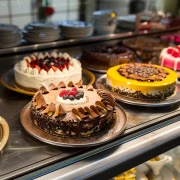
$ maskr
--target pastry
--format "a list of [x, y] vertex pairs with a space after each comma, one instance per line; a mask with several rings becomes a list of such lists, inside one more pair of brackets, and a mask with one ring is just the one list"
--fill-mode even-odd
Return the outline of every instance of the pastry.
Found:
[[177, 72], [179, 79], [180, 77], [180, 46], [176, 46], [178, 47], [171, 47], [165, 48], [161, 51], [160, 58], [160, 62], [161, 66], [167, 67], [171, 69], [172, 69]]
[[135, 58], [134, 53], [125, 47], [121, 46], [97, 46], [93, 47], [85, 48], [82, 53], [81, 62], [84, 66], [99, 70], [107, 70], [108, 68], [119, 64], [133, 62], [135, 61]]
[[42, 53], [37, 54], [37, 56], [33, 55], [28, 56], [24, 57], [21, 61], [16, 64], [15, 63], [14, 70], [15, 82], [18, 87], [22, 89], [34, 92], [38, 90], [41, 86], [46, 86], [50, 84], [50, 83], [54, 83], [56, 86], [61, 81], [63, 81], [66, 85], [71, 81], [75, 84], [77, 84], [82, 78], [82, 70], [80, 62], [76, 59], [69, 56], [69, 54], [65, 53], [61, 53], [57, 54], [56, 52], [50, 53], [52, 54], [47, 53], [43, 55]]
[[31, 119], [36, 126], [47, 133], [57, 136], [66, 137], [86, 137], [94, 135], [113, 124], [114, 120], [114, 107], [116, 104], [113, 97], [109, 94], [101, 90], [96, 90], [90, 85], [85, 86], [80, 83], [75, 87], [71, 81], [66, 87], [65, 82], [60, 82], [57, 86], [51, 83], [47, 88], [43, 86], [34, 96], [30, 104], [30, 115]]
[[106, 84], [108, 88], [117, 93], [120, 95], [125, 96], [129, 98], [141, 99], [146, 100], [161, 100], [166, 98], [170, 96], [174, 93], [176, 85], [177, 76], [175, 72], [167, 68], [162, 67], [157, 65], [136, 63], [130, 63], [128, 64], [124, 64], [112, 67], [113, 68], [108, 69], [107, 74]]

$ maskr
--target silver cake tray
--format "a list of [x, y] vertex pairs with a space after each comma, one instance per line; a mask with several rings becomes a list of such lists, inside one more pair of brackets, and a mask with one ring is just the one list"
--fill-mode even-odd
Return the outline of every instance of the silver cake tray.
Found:
[[127, 122], [127, 117], [125, 112], [119, 105], [115, 106], [115, 120], [113, 124], [108, 129], [104, 130], [98, 134], [91, 137], [81, 138], [63, 138], [58, 136], [54, 136], [43, 131], [36, 126], [35, 126], [30, 117], [30, 103], [29, 102], [23, 109], [21, 113], [20, 118], [22, 125], [27, 132], [34, 137], [39, 140], [46, 143], [58, 146], [67, 147], [81, 148], [82, 147], [96, 146], [110, 141], [121, 135], [125, 129]]
[[118, 102], [119, 101], [120, 101], [128, 104], [141, 106], [158, 107], [162, 106], [166, 106], [180, 102], [180, 84], [179, 82], [177, 83], [175, 93], [169, 97], [163, 100], [157, 101], [140, 100], [132, 98], [133, 99], [128, 98], [124, 96], [122, 96], [114, 92], [110, 91], [106, 85], [106, 78], [107, 74], [103, 75], [97, 79], [95, 84], [98, 89], [102, 89], [107, 91], [107, 92], [112, 94]]

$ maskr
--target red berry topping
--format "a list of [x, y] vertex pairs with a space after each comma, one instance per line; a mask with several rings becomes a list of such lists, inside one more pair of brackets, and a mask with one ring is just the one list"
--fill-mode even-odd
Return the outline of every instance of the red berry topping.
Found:
[[179, 44], [176, 48], [180, 53], [180, 47]]
[[175, 50], [172, 48], [168, 48], [167, 53], [170, 54]]
[[41, 69], [41, 68], [37, 65], [35, 65], [35, 69], [36, 67], [40, 73]]
[[62, 90], [59, 95], [60, 97], [64, 97], [63, 96], [68, 94], [69, 93], [65, 90]]
[[71, 95], [76, 96], [77, 95], [77, 91], [72, 91], [72, 90], [68, 93], [69, 97]]
[[174, 51], [171, 55], [176, 58], [179, 57], [179, 53], [176, 51]]
[[27, 65], [28, 67], [35, 68], [36, 66], [40, 67], [37, 69], [43, 69], [48, 72], [51, 67], [55, 72], [58, 68], [61, 72], [65, 68], [69, 69], [70, 61], [69, 59], [65, 60], [64, 58], [56, 57], [52, 57], [52, 56], [50, 57], [46, 56], [42, 59], [43, 58], [38, 59], [37, 57], [33, 56], [29, 56], [31, 60], [31, 62], [28, 62], [28, 59], [26, 59]]
[[72, 91], [76, 91], [77, 92], [78, 91], [76, 87], [74, 87], [70, 90]]

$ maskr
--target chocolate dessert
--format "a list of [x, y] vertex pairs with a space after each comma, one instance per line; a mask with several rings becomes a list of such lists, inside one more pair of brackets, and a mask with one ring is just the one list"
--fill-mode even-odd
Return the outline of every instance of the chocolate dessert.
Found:
[[121, 46], [97, 46], [93, 47], [85, 48], [82, 53], [81, 62], [84, 66], [99, 70], [107, 70], [108, 68], [119, 64], [133, 62], [135, 61], [135, 58], [134, 53], [125, 47]]
[[101, 90], [96, 90], [90, 85], [85, 86], [80, 83], [75, 87], [72, 82], [68, 84], [68, 86], [65, 85], [64, 82], [60, 82], [58, 86], [51, 84], [48, 88], [42, 87], [34, 96], [31, 102], [30, 111], [30, 116], [34, 124], [39, 128], [47, 133], [58, 136], [65, 137], [86, 137], [94, 135], [113, 124], [114, 120], [114, 107], [116, 104], [113, 97], [109, 94]]

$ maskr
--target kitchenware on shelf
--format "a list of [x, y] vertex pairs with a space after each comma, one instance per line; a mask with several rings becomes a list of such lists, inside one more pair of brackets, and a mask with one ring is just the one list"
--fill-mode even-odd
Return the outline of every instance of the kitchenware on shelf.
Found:
[[70, 21], [63, 21], [59, 23], [59, 27], [61, 30], [61, 34], [63, 38], [68, 39], [79, 39], [88, 37], [92, 35], [93, 33], [93, 25], [90, 23], [85, 22], [81, 21], [72, 21], [68, 20]]
[[102, 34], [100, 35], [106, 34], [110, 34], [114, 32], [116, 28], [117, 22], [117, 13], [115, 11], [111, 10], [98, 10], [93, 13], [94, 19], [94, 24], [95, 32], [98, 34]]
[[21, 40], [22, 34], [18, 27], [19, 26], [7, 24], [0, 24], [0, 48], [8, 48], [17, 46], [21, 44]]

